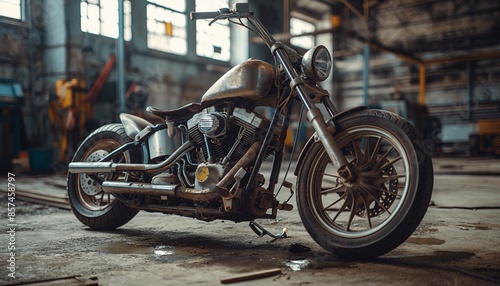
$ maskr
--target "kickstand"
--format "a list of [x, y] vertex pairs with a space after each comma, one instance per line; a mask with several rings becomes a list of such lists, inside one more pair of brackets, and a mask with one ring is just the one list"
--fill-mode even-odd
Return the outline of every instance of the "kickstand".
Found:
[[256, 222], [254, 221], [250, 221], [249, 225], [252, 230], [260, 237], [262, 237], [265, 235], [267, 235], [275, 239], [279, 239], [286, 238], [287, 236], [287, 228], [284, 228], [281, 234], [277, 234], [275, 235], [266, 230], [265, 228]]

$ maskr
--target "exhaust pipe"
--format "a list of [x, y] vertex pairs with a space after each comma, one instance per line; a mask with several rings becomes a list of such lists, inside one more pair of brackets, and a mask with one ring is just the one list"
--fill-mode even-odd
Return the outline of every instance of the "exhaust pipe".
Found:
[[188, 188], [178, 185], [165, 185], [145, 183], [117, 182], [115, 181], [104, 181], [102, 184], [102, 190], [106, 193], [134, 194], [160, 196], [170, 196], [200, 201], [210, 201], [218, 197], [219, 194], [208, 189], [199, 190]]
[[194, 148], [194, 145], [190, 140], [182, 145], [164, 161], [160, 163], [156, 164], [147, 164], [125, 163], [103, 162], [74, 162], [70, 163], [68, 171], [71, 173], [106, 173], [120, 171], [144, 171], [150, 173], [157, 173], [161, 172], [170, 167], [186, 153]]
[[216, 198], [227, 195], [227, 189], [232, 182], [234, 182], [234, 176], [240, 168], [248, 167], [255, 159], [260, 148], [262, 142], [255, 142], [245, 154], [217, 185], [208, 189], [199, 190], [190, 188], [186, 188], [180, 185], [167, 185], [159, 184], [141, 183], [127, 182], [105, 181], [102, 184], [102, 188], [105, 193], [116, 193], [135, 194], [161, 196], [172, 196], [197, 201], [211, 201]]

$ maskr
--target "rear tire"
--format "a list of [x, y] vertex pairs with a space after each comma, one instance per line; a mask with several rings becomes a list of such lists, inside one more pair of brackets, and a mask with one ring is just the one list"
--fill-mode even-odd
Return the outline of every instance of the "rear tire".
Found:
[[[76, 174], [68, 173], [67, 188], [72, 211], [80, 222], [94, 230], [111, 230], [121, 226], [130, 221], [139, 211], [138, 209], [130, 208], [110, 194], [105, 194], [100, 186], [85, 174]], [[123, 126], [120, 124], [110, 124], [100, 127], [88, 136], [80, 146], [74, 156], [72, 162], [94, 162], [99, 160], [117, 148], [132, 140], [125, 133]], [[115, 162], [140, 162], [140, 155], [128, 151], [123, 153], [119, 158], [115, 158]], [[110, 174], [98, 174], [101, 179], [125, 180], [129, 177], [125, 174]]]
[[321, 143], [317, 142], [310, 147], [298, 172], [297, 189], [298, 210], [305, 227], [314, 240], [325, 249], [339, 256], [350, 259], [370, 259], [386, 253], [397, 247], [409, 237], [420, 223], [425, 214], [431, 197], [433, 185], [433, 169], [429, 153], [416, 137], [415, 129], [401, 117], [386, 111], [374, 110], [365, 110], [342, 117], [336, 121], [337, 131], [334, 136], [355, 173], [356, 179], [351, 182], [345, 182], [341, 179]]

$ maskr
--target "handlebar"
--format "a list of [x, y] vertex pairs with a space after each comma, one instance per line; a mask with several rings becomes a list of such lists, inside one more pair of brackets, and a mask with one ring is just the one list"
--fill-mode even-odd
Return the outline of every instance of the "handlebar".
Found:
[[191, 20], [204, 19], [212, 19], [217, 17], [221, 14], [219, 9], [219, 11], [211, 12], [196, 12], [192, 11], [190, 14], [190, 18]]
[[237, 3], [233, 5], [233, 9], [226, 8], [222, 8], [217, 11], [211, 12], [196, 12], [194, 11], [190, 12], [190, 20], [207, 19], [219, 20], [223, 19], [236, 18], [247, 18], [253, 14], [249, 10], [248, 3]]
[[276, 42], [276, 41], [259, 20], [254, 17], [252, 12], [249, 9], [249, 3], [235, 3], [232, 9], [226, 8], [222, 8], [217, 11], [209, 12], [196, 12], [194, 11], [190, 12], [190, 20], [208, 19], [212, 19], [209, 24], [210, 25], [216, 21], [220, 20], [224, 20], [234, 18], [239, 19], [243, 18], [247, 18], [249, 22], [254, 29], [254, 32], [260, 36], [264, 41], [270, 49]]

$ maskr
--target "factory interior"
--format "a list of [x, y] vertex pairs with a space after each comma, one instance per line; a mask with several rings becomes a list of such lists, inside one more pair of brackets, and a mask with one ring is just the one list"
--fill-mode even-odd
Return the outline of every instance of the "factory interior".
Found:
[[[0, 285], [218, 285], [222, 283], [281, 285], [417, 285], [500, 285], [500, 191], [500, 2], [483, 0], [151, 0], [0, 0], [0, 154], [2, 213], [0, 225], [9, 231], [11, 178], [15, 184], [16, 239], [14, 272], [9, 269], [9, 232], [0, 234]], [[252, 57], [276, 66], [277, 62], [263, 40], [251, 31], [230, 21], [190, 20], [190, 11], [216, 11], [220, 8], [231, 8], [236, 3], [245, 3], [276, 40], [294, 49], [301, 55], [318, 45], [328, 48], [333, 63], [330, 75], [321, 84], [339, 112], [365, 106], [395, 113], [410, 122], [433, 161], [434, 189], [427, 214], [413, 235], [399, 247], [375, 260], [365, 261], [344, 260], [319, 247], [303, 228], [292, 197], [294, 209], [275, 219], [263, 219], [261, 223], [272, 231], [287, 227], [289, 238], [275, 240], [260, 238], [245, 224], [220, 220], [205, 222], [182, 217], [141, 211], [130, 223], [112, 231], [90, 231], [72, 215], [66, 188], [69, 165], [82, 142], [95, 130], [108, 124], [120, 122], [120, 114], [127, 113], [145, 119], [153, 125], [163, 123], [148, 106], [163, 110], [172, 110], [200, 101], [206, 92], [228, 71]], [[302, 148], [315, 131], [304, 113], [293, 112], [283, 145], [285, 154], [280, 176], [284, 176], [288, 160], [294, 168]], [[244, 275], [270, 269], [279, 271], [264, 278]], [[290, 171], [287, 179], [295, 184], [295, 175]], [[241, 277], [235, 283], [224, 277]], [[271, 164], [265, 162], [263, 168], [270, 172]]]

